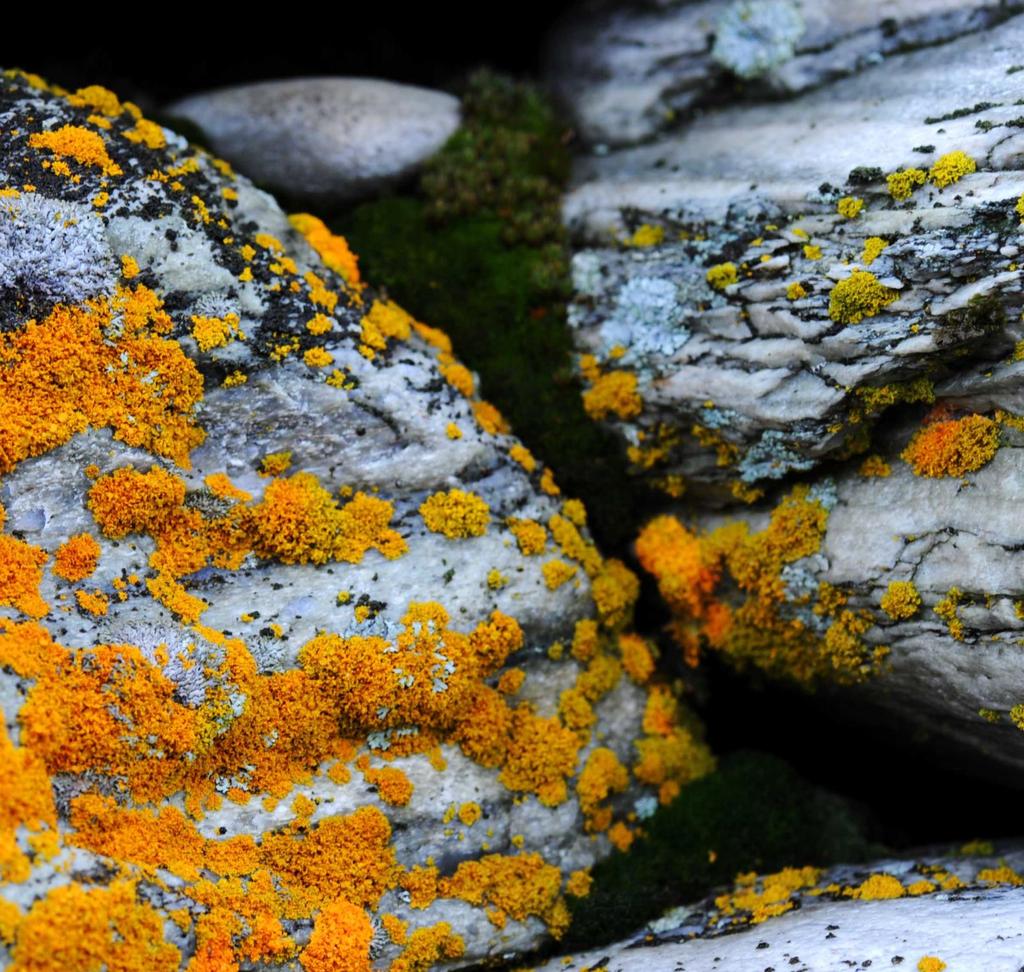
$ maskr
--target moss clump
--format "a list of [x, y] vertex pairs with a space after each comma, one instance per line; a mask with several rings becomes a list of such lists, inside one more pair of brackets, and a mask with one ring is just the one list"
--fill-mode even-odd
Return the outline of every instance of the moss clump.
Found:
[[585, 499], [594, 535], [608, 547], [624, 546], [630, 541], [629, 526], [639, 514], [642, 487], [628, 477], [620, 444], [586, 415], [572, 362], [572, 344], [565, 317], [565, 302], [571, 290], [559, 199], [570, 165], [564, 130], [543, 98], [531, 87], [483, 72], [472, 77], [462, 93], [464, 125], [427, 167], [416, 191], [363, 204], [335, 219], [333, 228], [343, 234], [359, 255], [361, 270], [419, 319], [444, 326], [464, 362], [479, 374], [485, 394], [508, 418], [514, 432], [551, 466], [564, 493]]
[[594, 883], [589, 896], [572, 902], [573, 922], [560, 945], [561, 949], [592, 948], [631, 932], [670, 906], [699, 899], [717, 885], [731, 883], [738, 872], [774, 870], [789, 865], [816, 865], [863, 860], [880, 851], [867, 840], [863, 823], [842, 799], [810, 784], [777, 757], [748, 752], [735, 754], [724, 761], [719, 770], [685, 787], [681, 797], [644, 823], [645, 836], [635, 841], [628, 855], [617, 854], [594, 867]]

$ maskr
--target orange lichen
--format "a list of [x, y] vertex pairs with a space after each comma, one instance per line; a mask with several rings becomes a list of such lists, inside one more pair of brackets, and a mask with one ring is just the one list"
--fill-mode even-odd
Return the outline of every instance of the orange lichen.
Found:
[[611, 794], [624, 791], [629, 783], [629, 772], [611, 749], [600, 747], [591, 752], [577, 780], [576, 789], [581, 811], [585, 819], [585, 830], [593, 832], [606, 831], [612, 822], [612, 808], [600, 806]]
[[318, 915], [308, 944], [301, 954], [302, 968], [308, 972], [372, 972], [369, 956], [371, 942], [373, 938], [373, 928], [368, 916], [364, 910], [343, 898], [338, 898], [325, 906]]
[[638, 380], [634, 373], [620, 370], [608, 372], [597, 378], [589, 389], [583, 393], [583, 402], [585, 410], [591, 418], [602, 420], [613, 414], [622, 420], [636, 417], [642, 410], [642, 400], [637, 390]]
[[982, 415], [974, 414], [955, 420], [933, 422], [920, 430], [901, 454], [901, 458], [909, 464], [916, 475], [932, 477], [959, 477], [982, 468], [993, 458], [999, 446], [999, 426], [994, 420]]
[[204, 353], [217, 348], [226, 346], [229, 342], [235, 339], [245, 339], [245, 334], [240, 330], [238, 314], [228, 313], [222, 318], [207, 316], [192, 316], [192, 335], [200, 351]]
[[633, 572], [620, 561], [614, 558], [605, 560], [599, 573], [592, 579], [591, 592], [602, 625], [610, 629], [617, 629], [625, 625], [630, 618], [633, 606], [639, 594], [639, 580]]
[[512, 459], [517, 462], [528, 472], [533, 472], [537, 466], [537, 462], [535, 458], [527, 448], [521, 444], [517, 443], [510, 448], [509, 454]]
[[373, 350], [382, 351], [386, 349], [389, 340], [407, 340], [411, 332], [412, 318], [398, 305], [391, 301], [374, 300], [369, 311], [361, 320], [361, 338], [363, 345]]
[[414, 786], [403, 771], [394, 767], [381, 767], [377, 768], [369, 767], [369, 757], [361, 757], [357, 764], [367, 784], [375, 788], [381, 800], [385, 803], [392, 806], [407, 806], [414, 791]]
[[867, 478], [874, 477], [888, 477], [891, 473], [891, 466], [883, 457], [877, 454], [873, 454], [865, 458], [861, 464], [858, 471], [860, 475]]
[[465, 947], [463, 939], [452, 931], [451, 926], [446, 922], [441, 922], [433, 926], [416, 930], [409, 936], [407, 944], [401, 955], [392, 962], [388, 972], [425, 972], [437, 963], [450, 962], [464, 955]]
[[533, 915], [545, 921], [556, 938], [567, 925], [564, 901], [561, 897], [561, 872], [535, 852], [510, 856], [494, 854], [460, 863], [452, 876], [439, 881], [439, 893], [445, 897], [459, 898], [477, 906], [489, 905], [488, 916], [493, 924], [502, 928], [508, 916], [520, 922]]
[[506, 759], [499, 778], [507, 788], [515, 791], [536, 793], [540, 802], [549, 807], [564, 802], [568, 795], [566, 779], [574, 773], [581, 740], [576, 734], [562, 725], [556, 717], [544, 718], [535, 715], [530, 706], [523, 704], [512, 712]]
[[289, 221], [319, 255], [324, 264], [330, 269], [341, 275], [350, 286], [356, 287], [360, 286], [360, 276], [358, 268], [358, 259], [349, 247], [344, 237], [332, 233], [322, 220], [308, 213], [290, 214]]
[[91, 575], [96, 569], [101, 552], [101, 548], [95, 539], [88, 533], [80, 533], [71, 537], [56, 550], [53, 574], [72, 582], [81, 580]]
[[56, 837], [56, 816], [51, 785], [43, 762], [30, 747], [14, 747], [4, 727], [0, 725], [0, 791], [5, 795], [0, 804], [0, 882], [28, 880], [31, 869], [30, 861], [17, 845], [16, 834], [20, 828], [40, 834]]
[[575, 576], [578, 568], [561, 560], [556, 559], [544, 563], [541, 568], [546, 586], [549, 590], [556, 590]]
[[299, 472], [290, 477], [276, 479], [268, 485], [261, 502], [251, 508], [251, 520], [254, 532], [253, 548], [259, 556], [276, 558], [284, 563], [325, 563], [331, 559], [358, 563], [369, 549], [375, 549], [391, 560], [401, 555], [408, 549], [404, 539], [389, 526], [394, 512], [392, 503], [360, 492], [341, 508], [312, 473]]
[[[83, 307], [57, 306], [41, 324], [31, 320], [21, 328], [0, 335], [0, 395], [9, 406], [0, 418], [0, 473], [10, 471], [20, 460], [45, 453], [90, 427], [110, 427], [118, 440], [169, 458], [187, 469], [190, 450], [202, 442], [205, 434], [195, 423], [193, 413], [202, 396], [202, 376], [177, 343], [160, 337], [172, 326], [155, 293], [140, 285], [134, 290], [120, 290], [113, 302], [100, 297]], [[121, 320], [120, 335], [113, 341], [105, 335], [118, 314]]]
[[887, 615], [894, 620], [904, 620], [914, 616], [920, 608], [922, 603], [921, 597], [912, 581], [892, 581], [888, 586], [886, 592], [881, 599], [880, 606]]
[[11, 972], [64, 972], [71, 969], [108, 969], [120, 972], [177, 972], [180, 961], [179, 951], [164, 939], [163, 920], [158, 912], [138, 899], [135, 881], [118, 879], [106, 887], [87, 888], [74, 883], [56, 887], [34, 905], [18, 926], [11, 956]]
[[[669, 518], [658, 518], [643, 530], [637, 542], [638, 558], [653, 573], [676, 618], [672, 630], [688, 658], [696, 656], [702, 643], [722, 651], [739, 663], [750, 663], [806, 681], [827, 673], [841, 679], [862, 678], [885, 651], [868, 647], [859, 639], [871, 622], [870, 614], [841, 610], [841, 602], [822, 593], [813, 613], [834, 619], [824, 638], [815, 634], [813, 627], [781, 610], [788, 597], [782, 568], [819, 550], [828, 515], [821, 503], [809, 499], [807, 486], [797, 486], [773, 511], [767, 528], [752, 534], [744, 521], [730, 522], [701, 537]], [[736, 590], [723, 600], [717, 593], [727, 577]], [[810, 596], [803, 596], [802, 603], [808, 604]]]
[[540, 553], [545, 549], [547, 541], [547, 532], [543, 525], [534, 520], [511, 517], [506, 520], [506, 524], [515, 538], [520, 552], [525, 556], [536, 555]]
[[511, 430], [509, 424], [499, 410], [489, 402], [481, 400], [472, 403], [471, 407], [478, 423], [485, 432], [494, 435], [508, 434]]
[[49, 606], [38, 593], [43, 577], [43, 568], [49, 557], [45, 551], [8, 535], [0, 535], [0, 606], [9, 605], [33, 618], [41, 618], [49, 612]]
[[852, 897], [864, 900], [885, 900], [899, 898], [905, 896], [906, 890], [901, 881], [893, 875], [882, 873], [876, 873], [871, 875], [857, 887], [849, 889], [847, 893]]
[[474, 493], [457, 489], [433, 493], [418, 508], [428, 530], [453, 539], [485, 535], [490, 519], [490, 510], [486, 501]]
[[655, 659], [650, 644], [641, 636], [634, 634], [619, 634], [618, 643], [623, 668], [628, 676], [638, 684], [643, 684], [649, 679], [655, 668]]
[[99, 591], [90, 592], [81, 590], [75, 591], [76, 601], [81, 608], [97, 616], [101, 616], [107, 613], [109, 606], [109, 601], [106, 595]]
[[105, 176], [119, 176], [123, 174], [121, 168], [109, 157], [102, 135], [79, 126], [65, 125], [58, 129], [31, 134], [27, 143], [32, 147], [48, 150], [57, 158], [70, 158], [82, 164], [99, 167]]
[[760, 876], [753, 872], [737, 876], [735, 888], [731, 892], [716, 897], [715, 905], [723, 917], [730, 917], [743, 913], [755, 924], [784, 913], [795, 907], [795, 893], [803, 889], [814, 887], [823, 872], [813, 867], [787, 868], [772, 874]]

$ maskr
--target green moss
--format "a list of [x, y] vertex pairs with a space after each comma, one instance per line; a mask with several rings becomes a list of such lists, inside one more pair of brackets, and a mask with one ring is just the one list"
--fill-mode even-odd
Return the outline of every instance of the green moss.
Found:
[[674, 804], [660, 810], [644, 825], [648, 836], [637, 841], [628, 854], [616, 854], [593, 869], [595, 883], [588, 897], [573, 902], [573, 922], [559, 949], [593, 948], [632, 932], [671, 906], [700, 899], [718, 885], [731, 883], [737, 873], [750, 870], [771, 871], [787, 866], [817, 865], [865, 860], [883, 851], [866, 838], [862, 822], [842, 799], [811, 785], [777, 757], [754, 753], [738, 753], [724, 760], [719, 770], [686, 787]]
[[417, 192], [369, 202], [335, 218], [332, 227], [345, 236], [359, 257], [364, 278], [381, 287], [419, 319], [450, 333], [457, 356], [481, 376], [481, 393], [498, 407], [537, 457], [551, 466], [564, 494], [585, 500], [594, 532], [607, 549], [624, 548], [643, 501], [642, 487], [628, 476], [620, 444], [585, 415], [571, 357], [572, 345], [564, 310], [569, 293], [568, 256], [559, 214], [560, 191], [568, 174], [569, 156], [562, 128], [536, 90], [483, 72], [471, 79], [463, 97], [464, 125], [425, 170]]

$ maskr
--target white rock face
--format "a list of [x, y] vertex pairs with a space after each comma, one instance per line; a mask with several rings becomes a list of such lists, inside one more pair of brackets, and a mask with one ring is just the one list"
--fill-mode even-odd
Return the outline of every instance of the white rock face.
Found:
[[365, 78], [302, 78], [245, 85], [192, 96], [169, 105], [167, 113], [198, 125], [209, 140], [210, 147], [253, 180], [293, 198], [324, 204], [347, 202], [372, 194], [409, 176], [455, 132], [460, 120], [459, 100], [445, 93], [415, 86]]
[[[580, 159], [563, 214], [581, 244], [573, 263], [576, 298], [569, 312], [579, 352], [594, 355], [601, 369], [635, 374], [641, 413], [604, 415], [641, 456], [635, 464], [650, 477], [682, 476], [693, 490], [711, 492], [727, 483], [749, 487], [813, 468], [823, 459], [844, 454], [879, 410], [873, 394], [882, 386], [929, 380], [941, 395], [962, 399], [985, 394], [977, 375], [987, 371], [1005, 395], [1018, 384], [1022, 363], [1008, 360], [1021, 336], [1020, 218], [1014, 207], [1024, 188], [1018, 53], [1024, 40], [1024, 17], [948, 44], [901, 55], [819, 91], [780, 103], [716, 110], [648, 146]], [[959, 150], [977, 167], [944, 187], [930, 180], [900, 200], [890, 194], [885, 175], [914, 168], [923, 182], [937, 160]], [[857, 271], [870, 273], [885, 300], [854, 321], [838, 302], [844, 281]], [[641, 226], [657, 233], [657, 245], [613, 245]], [[841, 198], [854, 197], [864, 205], [853, 219], [836, 212]], [[706, 274], [713, 266], [734, 267], [735, 275], [713, 285]]]
[[[0, 406], [0, 768], [15, 809], [0, 818], [5, 933], [0, 964], [34, 967], [41, 929], [67, 924], [68, 968], [103, 960], [76, 954], [83, 900], [130, 909], [110, 926], [154, 929], [152, 969], [173, 969], [199, 950], [210, 963], [316, 967], [317, 940], [331, 935], [330, 908], [348, 907], [344, 939], [380, 958], [398, 959], [411, 935], [409, 963], [474, 962], [532, 949], [565, 924], [570, 874], [587, 868], [628, 834], [636, 802], [712, 765], [707, 751], [681, 729], [652, 742], [684, 757], [675, 770], [641, 769], [646, 673], [627, 677], [618, 634], [627, 622], [637, 583], [623, 565], [603, 560], [586, 535], [582, 505], [561, 496], [550, 472], [511, 435], [441, 333], [420, 324], [363, 284], [346, 244], [312, 216], [288, 217], [245, 177], [93, 88], [69, 96], [15, 71], [0, 77]], [[577, 791], [592, 755], [610, 770]], [[443, 886], [463, 866], [461, 887]]]
[[[711, 899], [696, 906], [676, 909], [626, 941], [544, 964], [537, 972], [607, 968], [609, 972], [759, 972], [792, 968], [801, 972], [835, 972], [840, 969], [955, 970], [959, 972], [1018, 972], [1024, 953], [1024, 889], [1016, 878], [995, 871], [1005, 865], [1019, 870], [1024, 858], [1019, 851], [1000, 859], [928, 858], [918, 862], [881, 861], [866, 869], [849, 867], [834, 868], [821, 875], [813, 886], [820, 889], [831, 883], [854, 888], [873, 875], [885, 875], [908, 888], [916, 881], [936, 882], [936, 872], [955, 876], [964, 886], [952, 891], [903, 892], [905, 896], [878, 900], [845, 900], [836, 894], [812, 895], [806, 887], [789, 895], [790, 910], [757, 924], [746, 924], [751, 914], [740, 907], [737, 915], [724, 916]], [[931, 957], [946, 965], [921, 963]]]
[[[990, 26], [1022, 6], [1017, 2], [936, 0], [707, 0], [642, 4], [584, 3], [557, 28], [549, 40], [546, 61], [547, 78], [565, 105], [582, 137], [591, 143], [619, 146], [643, 141], [673, 127], [679, 116], [693, 107], [719, 98], [790, 96], [863, 69], [901, 51], [944, 41]], [[748, 84], [737, 92], [737, 78]]]

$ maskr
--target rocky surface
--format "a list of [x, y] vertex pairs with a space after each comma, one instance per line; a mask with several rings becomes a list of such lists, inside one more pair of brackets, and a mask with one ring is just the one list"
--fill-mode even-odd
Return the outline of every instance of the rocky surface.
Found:
[[369, 969], [370, 956], [403, 971], [519, 953], [559, 933], [568, 920], [564, 894], [586, 895], [592, 862], [632, 840], [635, 823], [712, 765], [704, 745], [680, 725], [668, 690], [645, 687], [654, 663], [646, 642], [625, 632], [637, 581], [621, 563], [604, 560], [587, 537], [583, 505], [562, 496], [550, 472], [516, 440], [453, 355], [447, 338], [368, 289], [345, 242], [310, 215], [285, 216], [270, 196], [100, 87], [68, 93], [11, 71], [0, 78], [0, 527], [0, 790], [0, 963], [18, 969], [109, 967], [159, 969], [276, 966]]
[[706, 0], [702, 2], [582, 3], [551, 35], [546, 56], [548, 81], [567, 109], [580, 135], [590, 143], [618, 146], [643, 141], [674, 127], [687, 111], [710, 101], [747, 97], [756, 99], [791, 96], [876, 64], [892, 54], [945, 41], [995, 24], [1023, 5], [989, 0], [959, 3], [954, 0], [817, 0]]
[[604, 968], [611, 972], [647, 970], [763, 972], [767, 969], [793, 969], [802, 972], [832, 972], [837, 969], [902, 968], [919, 972], [1017, 972], [1024, 953], [1024, 924], [1021, 920], [1024, 890], [1019, 872], [1024, 856], [1017, 850], [1004, 857], [924, 857], [916, 861], [880, 861], [868, 868], [841, 867], [824, 871], [814, 868], [790, 868], [772, 875], [741, 874], [734, 889], [694, 906], [674, 910], [626, 941], [540, 966], [543, 972]]
[[425, 159], [437, 151], [459, 126], [459, 100], [443, 92], [374, 79], [352, 78], [302, 78], [245, 85], [192, 96], [169, 105], [167, 114], [199, 126], [210, 148], [258, 183], [285, 194], [288, 198], [320, 205], [344, 203], [378, 192], [412, 175]]
[[773, 480], [863, 451], [873, 423], [892, 402], [983, 396], [996, 387], [1006, 394], [1024, 365], [1011, 359], [1021, 334], [1020, 214], [1016, 203], [1024, 192], [1020, 52], [1024, 20], [1019, 16], [987, 31], [938, 47], [893, 57], [878, 67], [782, 104], [726, 109], [704, 115], [679, 134], [641, 148], [581, 159], [563, 214], [580, 243], [573, 264], [576, 299], [569, 312], [589, 389], [584, 399], [591, 414], [614, 425], [624, 438], [636, 469], [677, 494], [746, 496]]

